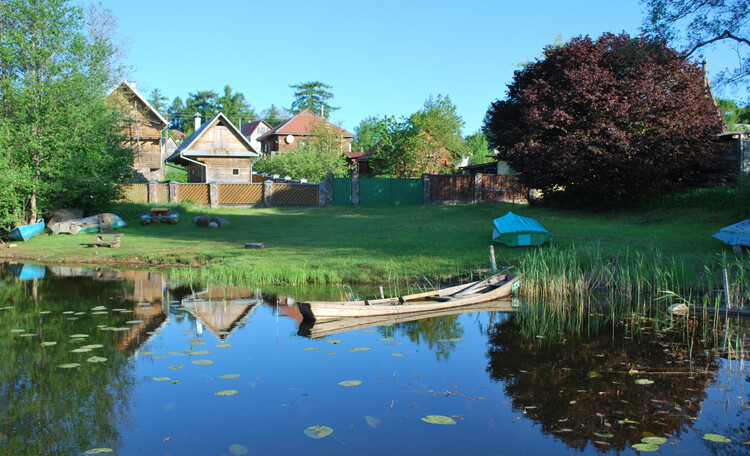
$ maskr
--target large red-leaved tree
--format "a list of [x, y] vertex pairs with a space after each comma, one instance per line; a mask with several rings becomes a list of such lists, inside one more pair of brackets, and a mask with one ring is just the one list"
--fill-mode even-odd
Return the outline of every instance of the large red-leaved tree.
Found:
[[642, 196], [651, 196], [715, 183], [728, 175], [728, 163], [721, 158], [715, 136], [722, 131], [722, 120], [705, 83], [701, 65], [681, 58], [677, 52], [659, 43], [622, 34], [606, 34], [594, 41], [588, 37], [578, 37], [563, 45], [547, 47], [542, 58], [516, 72], [505, 99], [493, 102], [485, 117], [483, 128], [491, 146], [498, 150], [498, 158], [507, 162], [516, 172], [521, 183], [527, 187], [541, 190], [545, 199], [582, 207], [593, 205], [600, 207], [630, 202]]

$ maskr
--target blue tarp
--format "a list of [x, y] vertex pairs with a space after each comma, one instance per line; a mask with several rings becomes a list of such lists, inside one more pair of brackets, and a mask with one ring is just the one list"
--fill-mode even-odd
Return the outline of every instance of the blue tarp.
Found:
[[750, 219], [745, 220], [724, 228], [723, 228], [717, 233], [712, 234], [712, 236], [724, 242], [729, 245], [734, 246], [739, 245], [750, 246]]
[[520, 246], [537, 246], [555, 238], [538, 222], [533, 219], [516, 215], [509, 211], [505, 216], [498, 218], [494, 220], [493, 241], [513, 247]]

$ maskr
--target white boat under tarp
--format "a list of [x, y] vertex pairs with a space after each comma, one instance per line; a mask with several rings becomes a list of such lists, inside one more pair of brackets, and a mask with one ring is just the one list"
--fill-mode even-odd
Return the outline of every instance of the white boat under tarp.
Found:
[[724, 228], [723, 228], [717, 233], [712, 234], [712, 236], [722, 241], [731, 246], [750, 246], [750, 218]]

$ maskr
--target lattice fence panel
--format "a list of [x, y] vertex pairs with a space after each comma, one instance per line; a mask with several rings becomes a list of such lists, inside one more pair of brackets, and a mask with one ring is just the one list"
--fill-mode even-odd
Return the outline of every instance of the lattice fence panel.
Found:
[[318, 185], [312, 184], [273, 184], [272, 204], [275, 206], [282, 205], [318, 205]]
[[259, 183], [257, 184], [218, 184], [218, 204], [263, 204], [263, 184]]
[[178, 184], [177, 195], [177, 201], [179, 202], [190, 201], [201, 204], [209, 204], [209, 184]]
[[123, 186], [121, 201], [132, 203], [148, 203], [148, 184], [142, 183], [137, 183], [135, 184], [127, 184]]

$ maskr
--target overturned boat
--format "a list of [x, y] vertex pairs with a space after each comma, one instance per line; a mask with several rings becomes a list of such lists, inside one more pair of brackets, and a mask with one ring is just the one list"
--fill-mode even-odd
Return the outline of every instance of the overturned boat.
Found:
[[505, 216], [498, 218], [493, 221], [494, 228], [493, 230], [492, 241], [504, 244], [510, 247], [525, 246], [538, 246], [555, 238], [540, 223], [531, 218], [519, 216], [509, 211]]

